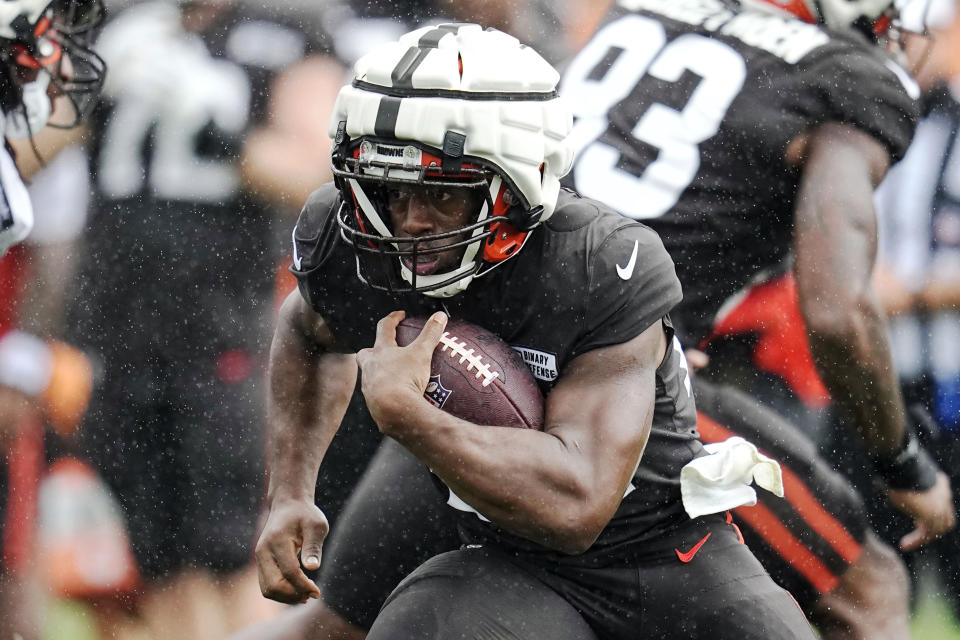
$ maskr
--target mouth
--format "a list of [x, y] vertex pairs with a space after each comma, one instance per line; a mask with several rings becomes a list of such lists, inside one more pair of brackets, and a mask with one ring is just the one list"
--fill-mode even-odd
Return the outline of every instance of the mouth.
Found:
[[440, 262], [438, 254], [429, 254], [427, 255], [421, 255], [417, 256], [416, 262], [410, 257], [403, 257], [402, 260], [405, 267], [418, 275], [429, 275], [433, 273], [438, 269]]

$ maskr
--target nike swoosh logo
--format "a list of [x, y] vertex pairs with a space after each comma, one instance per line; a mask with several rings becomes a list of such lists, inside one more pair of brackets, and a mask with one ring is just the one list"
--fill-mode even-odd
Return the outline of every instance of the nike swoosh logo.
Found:
[[293, 265], [298, 271], [301, 270], [301, 259], [298, 253], [297, 247], [296, 236], [296, 227], [295, 225], [291, 235], [292, 239], [293, 251]]
[[682, 552], [678, 549], [675, 549], [677, 556], [681, 562], [688, 563], [692, 561], [694, 557], [710, 537], [712, 533], [707, 533], [704, 537], [687, 552]]
[[638, 241], [636, 241], [630, 258], [626, 266], [622, 267], [620, 265], [616, 265], [617, 273], [622, 280], [629, 280], [632, 276], [638, 253]]

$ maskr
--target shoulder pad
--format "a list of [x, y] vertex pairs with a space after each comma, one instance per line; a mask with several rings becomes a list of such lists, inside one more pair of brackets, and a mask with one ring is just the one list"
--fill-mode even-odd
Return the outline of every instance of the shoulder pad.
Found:
[[336, 222], [336, 214], [341, 202], [339, 192], [331, 182], [313, 192], [308, 198], [303, 208], [293, 231], [293, 273], [306, 273], [319, 267], [330, 253], [338, 237]]
[[560, 192], [554, 213], [543, 225], [553, 231], [562, 232], [571, 232], [586, 226], [598, 216], [597, 202], [582, 198], [577, 192], [564, 188]]

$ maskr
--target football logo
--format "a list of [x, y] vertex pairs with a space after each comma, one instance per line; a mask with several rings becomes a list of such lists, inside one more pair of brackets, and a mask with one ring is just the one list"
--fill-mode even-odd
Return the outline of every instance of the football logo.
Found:
[[439, 374], [431, 376], [424, 392], [424, 397], [432, 404], [438, 408], [442, 408], [453, 391], [444, 387], [441, 383], [439, 378]]

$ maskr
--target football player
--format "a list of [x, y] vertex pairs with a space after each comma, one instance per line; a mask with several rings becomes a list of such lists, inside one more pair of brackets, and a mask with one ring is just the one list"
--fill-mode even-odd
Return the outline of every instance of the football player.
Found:
[[[80, 434], [89, 455], [117, 496], [127, 520], [133, 552], [143, 579], [139, 613], [155, 638], [219, 637], [245, 622], [271, 612], [249, 607], [242, 594], [258, 594], [251, 560], [263, 490], [264, 467], [261, 380], [268, 335], [274, 250], [284, 242], [270, 235], [274, 208], [263, 205], [256, 188], [270, 180], [270, 158], [284, 152], [309, 167], [311, 155], [300, 152], [313, 140], [310, 127], [297, 127], [298, 137], [290, 141], [290, 114], [333, 99], [331, 94], [311, 94], [328, 43], [320, 30], [306, 29], [303, 16], [278, 5], [258, 7], [228, 0], [137, 2], [110, 20], [96, 44], [113, 69], [89, 131], [94, 193], [71, 324], [77, 342], [102, 360], [104, 376]], [[283, 148], [267, 141], [280, 130]], [[246, 140], [255, 132], [263, 133], [248, 150]]]
[[[40, 427], [26, 420], [35, 413], [37, 403], [51, 418], [57, 407], [48, 403], [55, 383], [57, 354], [53, 347], [34, 337], [16, 330], [14, 288], [10, 286], [20, 261], [19, 256], [7, 255], [0, 265], [0, 430], [0, 531], [3, 540], [0, 550], [0, 636], [39, 639], [40, 626], [29, 583], [36, 487], [42, 462]], [[54, 99], [61, 95], [73, 113], [58, 115], [60, 126], [74, 127], [92, 105], [103, 79], [104, 65], [89, 45], [104, 14], [100, 0], [12, 0], [0, 4], [0, 129], [3, 139], [31, 138], [48, 124]], [[30, 232], [33, 216], [27, 190], [6, 145], [0, 151], [0, 257]], [[82, 386], [82, 379], [66, 383], [76, 391]], [[83, 360], [72, 351], [67, 358]]]
[[[956, 260], [960, 246], [960, 236], [950, 230], [955, 227], [960, 196], [956, 180], [959, 175], [957, 136], [960, 125], [960, 102], [953, 88], [957, 79], [956, 37], [960, 31], [960, 18], [955, 1], [943, 0], [932, 9], [935, 40], [923, 43], [909, 41], [908, 53], [919, 54], [922, 63], [916, 75], [923, 90], [923, 118], [905, 158], [889, 172], [876, 195], [881, 240], [875, 286], [888, 315], [892, 351], [908, 411], [929, 410], [927, 438], [932, 454], [955, 485], [960, 481], [960, 367], [960, 342], [954, 339], [960, 326], [960, 284]], [[955, 617], [960, 613], [960, 529], [956, 528], [918, 553], [904, 554], [915, 584], [920, 577], [919, 558], [926, 564], [933, 561]], [[891, 510], [863, 469], [870, 467], [850, 445], [836, 454], [837, 463], [845, 470], [856, 470], [852, 481], [868, 498], [873, 524], [884, 539], [897, 540], [910, 530], [912, 522]], [[834, 445], [841, 445], [843, 432], [838, 430], [825, 448], [829, 457]]]
[[[877, 244], [871, 194], [891, 163], [903, 156], [916, 122], [916, 87], [905, 71], [876, 44], [894, 45], [893, 30], [904, 27], [892, 2], [881, 0], [751, 1], [748, 11], [723, 1], [619, 0], [565, 74], [562, 92], [575, 102], [577, 158], [569, 180], [577, 189], [658, 230], [675, 262], [686, 295], [674, 314], [685, 344], [702, 345], [718, 330], [758, 334], [755, 362], [791, 380], [799, 378], [807, 343], [834, 408], [863, 444], [894, 505], [917, 520], [914, 531], [902, 539], [903, 548], [915, 548], [943, 534], [954, 522], [949, 483], [922, 448], [906, 420], [884, 330], [883, 316], [870, 285]], [[747, 437], [787, 466], [787, 500], [737, 511], [744, 533], [766, 568], [823, 624], [824, 634], [876, 639], [908, 637], [907, 596], [901, 563], [867, 529], [861, 501], [851, 499], [849, 486], [812, 457], [812, 446], [786, 424], [772, 423], [749, 408], [749, 398], [712, 385], [734, 362], [716, 355], [695, 384], [703, 439], [711, 441], [736, 433]], [[777, 354], [776, 328], [799, 339]], [[756, 368], [738, 383], [753, 389], [760, 373]], [[769, 313], [779, 299], [787, 319]], [[796, 320], [788, 315], [799, 304]]]
[[[537, 53], [506, 34], [465, 23], [422, 28], [374, 50], [357, 63], [354, 81], [340, 91], [332, 120], [334, 184], [323, 186], [308, 199], [294, 232], [294, 270], [300, 285], [282, 307], [271, 353], [270, 418], [273, 438], [268, 518], [256, 550], [262, 590], [272, 598], [296, 603], [321, 593], [303, 571], [319, 566], [328, 523], [313, 502], [314, 478], [340, 422], [361, 368], [363, 396], [378, 428], [391, 438], [350, 508], [365, 510], [368, 526], [345, 529], [354, 544], [392, 547], [399, 541], [384, 503], [403, 510], [410, 486], [398, 486], [394, 469], [427, 466], [462, 499], [453, 512], [462, 547], [431, 558], [399, 585], [373, 623], [370, 637], [487, 637], [490, 632], [520, 638], [662, 637], [809, 638], [812, 632], [790, 596], [773, 585], [722, 512], [690, 518], [681, 502], [679, 469], [704, 453], [698, 439], [686, 365], [667, 314], [681, 297], [672, 264], [653, 232], [598, 203], [559, 189], [559, 179], [571, 165], [570, 114], [556, 92], [558, 75]], [[460, 420], [435, 408], [422, 397], [431, 356], [449, 313], [488, 328], [538, 362], [541, 387], [547, 394], [545, 431], [494, 428]], [[393, 335], [404, 313], [431, 317], [417, 341], [399, 349]]]
[[[89, 46], [104, 13], [100, 0], [9, 0], [0, 7], [0, 56], [0, 128], [4, 138], [28, 138], [37, 133], [46, 125], [53, 109], [52, 99], [59, 95], [65, 95], [74, 111], [57, 126], [70, 128], [77, 125], [92, 106], [102, 83], [105, 65]], [[0, 217], [0, 256], [26, 236], [32, 225], [33, 216], [22, 181], [5, 148], [0, 165], [4, 202]]]
[[[915, 114], [907, 75], [870, 42], [895, 15], [889, 1], [791, 3], [812, 25], [768, 7], [742, 12], [733, 2], [634, 1], [614, 9], [592, 42], [568, 70], [564, 90], [576, 100], [578, 160], [571, 177], [597, 197], [657, 226], [677, 252], [678, 270], [687, 292], [679, 313], [689, 340], [709, 336], [716, 312], [764, 267], [781, 266], [795, 233], [803, 302], [820, 368], [828, 368], [828, 387], [852, 410], [897, 505], [918, 517], [918, 531], [904, 542], [912, 546], [939, 535], [953, 523], [948, 487], [907, 431], [884, 343], [878, 315], [867, 285], [874, 249], [870, 192], [891, 160], [900, 156], [909, 139]], [[824, 633], [847, 637], [907, 637], [906, 577], [894, 554], [869, 534], [859, 496], [815, 455], [814, 448], [790, 426], [740, 393], [718, 391], [705, 381], [698, 393], [710, 415], [701, 419], [700, 432], [710, 438], [723, 438], [734, 429], [758, 439], [789, 463], [787, 501], [744, 510], [741, 516], [766, 563], [824, 625]], [[340, 541], [335, 531], [321, 580], [324, 600], [298, 614], [307, 637], [359, 637], [384, 592], [357, 587], [356, 570], [367, 562], [364, 545]], [[617, 264], [632, 267], [630, 251]], [[348, 508], [343, 527], [359, 513]]]

